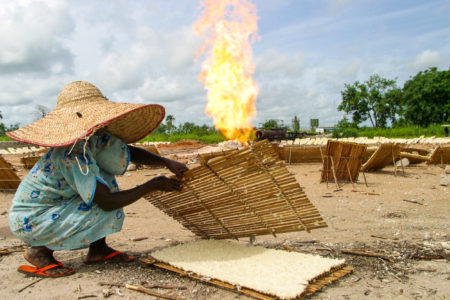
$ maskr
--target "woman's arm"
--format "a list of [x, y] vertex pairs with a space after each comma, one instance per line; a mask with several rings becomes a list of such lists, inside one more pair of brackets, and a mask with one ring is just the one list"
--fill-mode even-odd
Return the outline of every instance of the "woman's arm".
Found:
[[131, 189], [117, 192], [110, 192], [109, 188], [98, 180], [93, 201], [98, 204], [100, 208], [106, 211], [110, 211], [121, 208], [133, 203], [145, 195], [156, 190], [165, 191], [180, 191], [182, 187], [180, 180], [168, 178], [164, 176], [159, 176], [143, 184]]
[[166, 158], [160, 156], [144, 149], [137, 147], [132, 146], [128, 146], [130, 151], [131, 161], [140, 164], [150, 165], [157, 166], [164, 166], [174, 173], [177, 177], [181, 179], [183, 177], [183, 173], [189, 169], [182, 163]]

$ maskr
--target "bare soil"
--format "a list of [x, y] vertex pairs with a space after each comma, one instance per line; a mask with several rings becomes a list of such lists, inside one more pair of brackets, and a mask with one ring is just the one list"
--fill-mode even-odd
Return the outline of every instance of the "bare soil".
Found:
[[[301, 232], [282, 234], [275, 238], [268, 236], [256, 237], [256, 244], [271, 248], [288, 249], [330, 257], [345, 258], [354, 268], [354, 272], [313, 295], [311, 299], [445, 299], [450, 297], [449, 235], [450, 195], [449, 188], [438, 184], [444, 172], [442, 166], [413, 165], [405, 169], [405, 177], [400, 173], [396, 177], [392, 166], [378, 172], [366, 173], [368, 188], [361, 178], [355, 187], [347, 183], [338, 190], [334, 184], [319, 183], [321, 164], [288, 165], [288, 167], [329, 226], [309, 233]], [[93, 299], [98, 298], [121, 299], [153, 299], [153, 297], [122, 287], [101, 286], [100, 282], [140, 285], [168, 285], [181, 288], [173, 289], [154, 288], [153, 291], [187, 299], [252, 299], [244, 295], [222, 289], [146, 265], [138, 261], [120, 264], [107, 262], [96, 265], [84, 265], [81, 258], [88, 252], [84, 250], [55, 252], [55, 257], [78, 271], [74, 276], [53, 279], [47, 278], [40, 281], [17, 272], [17, 266], [27, 263], [22, 256], [24, 244], [10, 233], [8, 223], [8, 211], [14, 194], [0, 193], [0, 249], [7, 248], [13, 252], [0, 256], [0, 287], [2, 299]], [[125, 208], [126, 218], [122, 231], [108, 237], [107, 241], [114, 248], [144, 257], [156, 249], [178, 243], [197, 239], [194, 235], [146, 201], [142, 199]], [[166, 169], [144, 169], [130, 172], [118, 178], [119, 186], [123, 189], [131, 188], [158, 175], [170, 175]], [[375, 253], [379, 257], [369, 257], [342, 253], [349, 249]], [[31, 282], [35, 284], [20, 291]]]

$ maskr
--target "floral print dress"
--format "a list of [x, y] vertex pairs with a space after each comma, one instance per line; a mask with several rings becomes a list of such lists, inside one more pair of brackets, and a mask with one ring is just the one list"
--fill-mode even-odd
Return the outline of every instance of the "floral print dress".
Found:
[[53, 250], [65, 250], [85, 248], [91, 243], [113, 233], [120, 231], [124, 218], [124, 211], [120, 209], [108, 212], [101, 209], [93, 200], [96, 188], [97, 182], [104, 183], [113, 193], [119, 190], [115, 177], [122, 174], [126, 171], [130, 158], [128, 146], [121, 140], [110, 134], [106, 134], [99, 136], [93, 135], [87, 142], [83, 140], [71, 146], [58, 148], [51, 148], [34, 166], [21, 183], [14, 197], [9, 216], [9, 223], [11, 231], [20, 239], [30, 246], [45, 246]]

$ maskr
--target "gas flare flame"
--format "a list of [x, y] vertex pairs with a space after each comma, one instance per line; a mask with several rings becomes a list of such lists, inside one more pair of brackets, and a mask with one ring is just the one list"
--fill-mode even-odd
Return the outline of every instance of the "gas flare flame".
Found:
[[195, 32], [205, 37], [205, 41], [198, 53], [197, 58], [204, 53], [206, 57], [202, 64], [202, 70], [198, 80], [203, 82], [207, 91], [208, 102], [205, 111], [209, 115], [213, 117], [215, 128], [219, 129], [228, 140], [238, 140], [244, 143], [250, 140], [253, 128], [250, 120], [256, 116], [255, 105], [258, 89], [252, 78], [255, 66], [252, 62], [252, 50], [251, 45], [256, 38], [257, 22], [256, 7], [247, 0], [206, 0], [201, 3], [202, 14], [194, 25]]

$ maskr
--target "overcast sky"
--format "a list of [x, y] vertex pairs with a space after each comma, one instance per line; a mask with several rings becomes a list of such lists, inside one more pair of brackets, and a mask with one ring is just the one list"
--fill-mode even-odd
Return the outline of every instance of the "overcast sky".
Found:
[[[192, 25], [199, 16], [199, 0], [102, 0], [43, 1], [1, 0], [0, 5], [0, 108], [4, 123], [26, 125], [35, 120], [37, 105], [43, 105], [51, 109], [55, 108], [57, 95], [66, 84], [76, 80], [84, 80], [96, 84], [111, 101], [162, 104], [175, 118], [175, 123], [191, 122], [212, 125], [212, 119], [204, 113], [206, 94], [202, 83], [198, 81], [200, 62], [194, 63], [195, 55], [203, 40], [193, 32]], [[253, 45], [253, 60], [256, 65], [254, 79], [258, 85], [257, 116], [253, 122], [255, 126], [268, 119], [280, 119], [289, 124], [295, 114], [300, 118], [302, 127], [309, 127], [309, 118], [319, 118], [321, 125], [332, 125], [343, 116], [336, 108], [340, 102], [344, 84], [367, 80], [374, 73], [390, 79], [396, 79], [400, 86], [419, 71], [435, 65], [440, 70], [448, 70], [450, 63], [450, 0], [252, 0], [257, 9], [259, 38]]]

